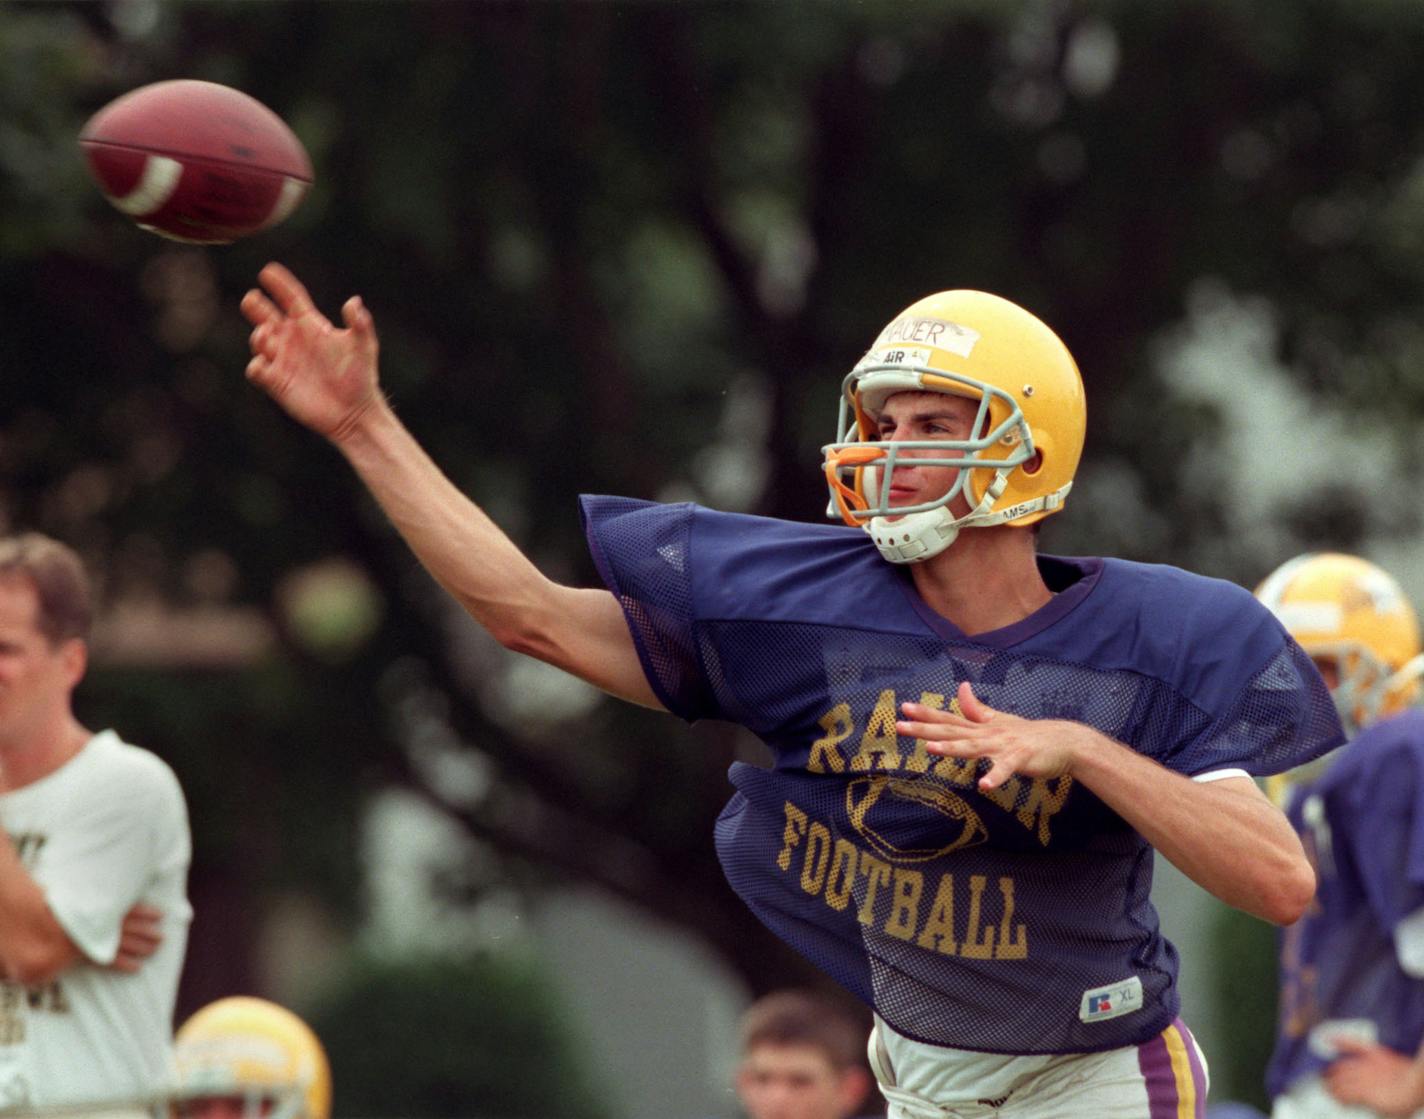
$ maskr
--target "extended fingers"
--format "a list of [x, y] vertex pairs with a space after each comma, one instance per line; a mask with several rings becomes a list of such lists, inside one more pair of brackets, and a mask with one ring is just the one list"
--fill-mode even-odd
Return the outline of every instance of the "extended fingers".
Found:
[[280, 319], [282, 313], [263, 292], [257, 289], [251, 289], [245, 294], [240, 303], [240, 308], [245, 317], [255, 326]]
[[957, 695], [957, 699], [960, 709], [966, 718], [975, 723], [982, 723], [987, 722], [995, 716], [996, 712], [985, 704], [974, 694], [971, 684], [967, 680], [960, 683]]
[[974, 725], [955, 712], [911, 702], [901, 703], [902, 718], [896, 721], [897, 733], [905, 736], [940, 741], [959, 736], [965, 731], [971, 729]]
[[259, 271], [259, 281], [275, 302], [288, 316], [295, 317], [315, 311], [314, 304], [305, 286], [285, 266], [271, 261]]

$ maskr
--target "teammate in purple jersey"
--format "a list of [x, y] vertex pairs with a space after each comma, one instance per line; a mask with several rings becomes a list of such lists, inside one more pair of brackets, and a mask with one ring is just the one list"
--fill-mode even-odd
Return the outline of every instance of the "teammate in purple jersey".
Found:
[[1319, 674], [1275, 619], [1247, 591], [1167, 567], [1036, 555], [1034, 524], [1063, 507], [1081, 451], [1085, 419], [1081, 379], [1068, 349], [1043, 323], [1013, 303], [978, 291], [939, 292], [897, 315], [843, 384], [839, 437], [825, 451], [824, 476], [844, 526], [814, 526], [613, 498], [584, 499], [585, 530], [608, 589], [554, 585], [434, 466], [379, 393], [375, 323], [357, 297], [343, 305], [341, 329], [326, 321], [290, 272], [269, 264], [241, 306], [253, 326], [248, 377], [343, 453], [427, 568], [504, 645], [553, 663], [619, 697], [685, 717], [732, 719], [757, 733], [773, 752], [771, 767], [734, 766], [736, 793], [717, 824], [717, 846], [730, 882], [765, 923], [875, 1009], [870, 1057], [893, 1119], [932, 1115], [1145, 1119], [1203, 1114], [1206, 1067], [1177, 1013], [1176, 957], [1148, 900], [1154, 847], [1215, 895], [1273, 923], [1294, 922], [1311, 898], [1315, 879], [1294, 830], [1251, 779], [1304, 763], [1340, 743], [1339, 725]]
[[1281, 944], [1281, 1004], [1277, 1043], [1266, 1077], [1275, 1119], [1321, 1119], [1424, 1115], [1424, 787], [1424, 710], [1414, 707], [1424, 666], [1416, 614], [1390, 574], [1359, 557], [1327, 553], [1297, 556], [1268, 577], [1257, 593], [1318, 663], [1353, 738], [1350, 744], [1290, 777], [1281, 796], [1318, 875], [1318, 894], [1303, 918], [1284, 932]]

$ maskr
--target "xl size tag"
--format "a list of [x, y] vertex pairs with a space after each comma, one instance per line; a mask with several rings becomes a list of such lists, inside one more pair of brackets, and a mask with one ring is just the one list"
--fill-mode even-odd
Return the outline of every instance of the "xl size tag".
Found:
[[1119, 1017], [1141, 1009], [1143, 1002], [1142, 985], [1139, 977], [1134, 977], [1109, 985], [1085, 991], [1082, 997], [1079, 1016], [1083, 1022], [1088, 1023]]

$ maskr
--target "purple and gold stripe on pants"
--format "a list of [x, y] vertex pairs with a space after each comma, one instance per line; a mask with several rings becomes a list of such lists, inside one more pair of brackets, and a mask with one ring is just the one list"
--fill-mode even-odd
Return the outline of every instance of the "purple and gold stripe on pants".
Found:
[[1205, 1074], [1196, 1045], [1181, 1019], [1177, 1019], [1157, 1037], [1138, 1046], [1139, 1068], [1145, 1080], [1150, 1108], [1150, 1119], [1200, 1119], [1204, 1115], [1207, 1090]]

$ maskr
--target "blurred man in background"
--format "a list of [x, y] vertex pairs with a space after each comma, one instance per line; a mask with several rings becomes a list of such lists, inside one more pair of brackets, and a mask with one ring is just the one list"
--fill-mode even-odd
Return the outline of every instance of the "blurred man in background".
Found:
[[818, 993], [805, 990], [783, 990], [762, 997], [742, 1015], [740, 1030], [740, 1061], [736, 1075], [736, 1092], [749, 1119], [843, 1119], [858, 1114], [870, 1089], [871, 1079], [865, 1060], [865, 1038], [871, 1024], [850, 1013], [844, 1005]]
[[1291, 777], [1278, 791], [1318, 873], [1318, 894], [1304, 917], [1283, 932], [1281, 942], [1281, 1000], [1277, 1044], [1266, 1076], [1275, 1119], [1336, 1119], [1415, 1115], [1424, 1105], [1424, 990], [1424, 711], [1414, 706], [1424, 665], [1416, 614], [1393, 576], [1357, 556], [1324, 553], [1299, 556], [1274, 571], [1256, 591], [1320, 667], [1352, 741]]
[[233, 996], [208, 1004], [190, 1017], [176, 1033], [175, 1049], [178, 1083], [174, 1107], [174, 1119], [329, 1119], [331, 1103], [331, 1074], [324, 1048], [311, 1028], [295, 1013], [277, 1004], [255, 997]]
[[82, 563], [70, 548], [38, 533], [0, 539], [0, 874], [0, 1109], [152, 1097], [166, 1087], [170, 1077], [172, 1019], [191, 912], [185, 893], [191, 846], [185, 800], [172, 770], [154, 754], [123, 742], [113, 730], [90, 732], [74, 716], [71, 695], [85, 673], [92, 608], [89, 584]]

